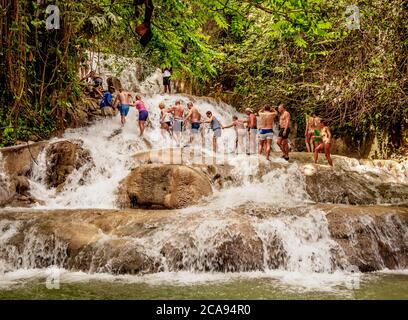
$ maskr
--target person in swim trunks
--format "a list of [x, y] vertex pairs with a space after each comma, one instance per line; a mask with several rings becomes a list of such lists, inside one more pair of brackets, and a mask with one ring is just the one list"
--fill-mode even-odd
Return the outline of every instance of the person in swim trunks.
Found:
[[171, 113], [173, 113], [173, 120], [174, 118], [173, 127], [173, 135], [175, 139], [178, 146], [180, 146], [182, 130], [183, 130], [183, 126], [184, 122], [183, 120], [184, 112], [184, 108], [181, 104], [181, 100], [177, 100], [175, 104], [170, 110]]
[[289, 159], [289, 150], [288, 139], [290, 132], [290, 113], [288, 112], [283, 104], [282, 104], [278, 107], [278, 111], [280, 115], [279, 122], [279, 126], [280, 128], [277, 143], [283, 153], [283, 158], [288, 161]]
[[122, 126], [124, 126], [126, 122], [126, 118], [128, 114], [130, 106], [130, 97], [132, 97], [131, 93], [126, 91], [125, 91], [121, 88], [118, 95], [117, 95], [114, 103], [113, 108], [118, 108], [119, 111], [121, 116], [121, 122]]
[[[305, 131], [305, 140], [308, 153], [309, 152], [313, 152], [312, 147], [311, 140], [313, 135], [317, 136], [316, 131], [319, 131], [320, 118], [317, 116], [315, 112], [313, 112], [309, 118], [308, 118]], [[319, 142], [319, 138], [318, 140], [314, 139], [313, 142], [313, 149], [317, 148], [316, 147], [316, 142]]]
[[206, 115], [208, 119], [207, 121], [204, 121], [204, 123], [209, 123], [210, 125], [210, 129], [214, 130], [213, 131], [213, 137], [212, 141], [213, 147], [213, 152], [216, 153], [218, 148], [217, 143], [217, 139], [221, 137], [222, 130], [222, 126], [221, 124], [212, 113], [211, 111], [207, 111], [206, 114]]
[[243, 120], [239, 120], [237, 116], [233, 116], [231, 125], [223, 126], [223, 129], [234, 127], [235, 133], [236, 131], [235, 149], [236, 153], [244, 153], [245, 151], [244, 142], [246, 135], [247, 131], [244, 124], [246, 122]]
[[325, 153], [326, 158], [330, 166], [333, 167], [333, 163], [331, 157], [331, 148], [332, 136], [330, 128], [327, 126], [327, 122], [325, 120], [321, 120], [319, 125], [322, 141], [316, 148], [314, 151], [314, 162], [317, 163], [318, 158], [318, 154], [320, 151], [324, 151]]
[[145, 128], [145, 122], [147, 121], [149, 113], [148, 112], [144, 104], [139, 95], [136, 95], [136, 102], [134, 105], [139, 112], [139, 116], [138, 121], [140, 131], [140, 135], [142, 138]]
[[190, 144], [193, 143], [194, 139], [199, 133], [199, 131], [201, 123], [201, 115], [197, 108], [196, 108], [191, 101], [187, 105], [189, 111], [187, 115], [184, 120], [185, 121], [189, 121], [191, 124], [191, 129]]
[[273, 130], [274, 120], [277, 115], [275, 111], [272, 112], [272, 109], [270, 105], [266, 105], [263, 110], [260, 114], [260, 126], [261, 128], [259, 134], [260, 141], [259, 142], [259, 152], [260, 156], [264, 151], [267, 160], [271, 160], [270, 159], [271, 146], [273, 138]]

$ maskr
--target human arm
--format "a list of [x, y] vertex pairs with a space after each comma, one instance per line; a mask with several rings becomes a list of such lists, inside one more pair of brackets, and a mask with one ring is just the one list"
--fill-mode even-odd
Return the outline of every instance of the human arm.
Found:
[[191, 118], [193, 112], [191, 111], [193, 110], [189, 110], [189, 111], [186, 116], [185, 116], [183, 121], [185, 121]]
[[305, 133], [305, 137], [306, 137], [309, 131], [310, 124], [309, 126], [310, 122], [309, 119], [307, 119], [306, 124]]
[[231, 124], [226, 126], [222, 126], [223, 129], [230, 128], [236, 125], [235, 124], [234, 122], [232, 123]]
[[285, 117], [284, 120], [285, 125], [284, 128], [284, 133], [285, 135], [288, 128], [289, 128], [290, 122], [290, 115], [287, 111], [286, 114], [283, 116]]

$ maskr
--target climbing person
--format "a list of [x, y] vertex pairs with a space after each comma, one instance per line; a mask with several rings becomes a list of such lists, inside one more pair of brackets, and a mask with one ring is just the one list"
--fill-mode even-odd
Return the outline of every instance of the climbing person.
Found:
[[112, 117], [113, 115], [112, 102], [113, 104], [113, 98], [112, 94], [116, 91], [115, 90], [113, 87], [109, 87], [109, 89], [108, 90], [104, 92], [102, 101], [101, 102], [100, 107], [101, 113], [105, 118], [108, 117]]
[[278, 138], [277, 143], [281, 150], [282, 150], [283, 154], [282, 158], [284, 158], [287, 162], [289, 159], [289, 150], [288, 139], [290, 132], [290, 121], [291, 119], [290, 114], [286, 109], [283, 103], [278, 107], [278, 111], [280, 115], [279, 122], [279, 134]]
[[103, 88], [103, 80], [101, 76], [94, 71], [93, 70], [80, 79], [81, 82], [90, 79], [93, 81], [93, 85], [92, 92], [91, 92], [94, 96], [95, 97], [103, 97], [103, 92], [102, 94]]
[[274, 120], [277, 115], [275, 111], [272, 112], [272, 109], [270, 105], [266, 105], [260, 114], [259, 112], [260, 118], [259, 144], [259, 154], [265, 153], [267, 160], [271, 160], [270, 159], [271, 146], [273, 138], [273, 130]]
[[[314, 152], [312, 151], [316, 148], [316, 144], [317, 140], [313, 139], [313, 144], [311, 142], [313, 134], [314, 136], [318, 136], [319, 134], [319, 129], [320, 119], [316, 114], [314, 111], [309, 118], [307, 120], [305, 132], [305, 139], [307, 150], [307, 152]], [[312, 148], [313, 145], [313, 149]]]
[[210, 125], [210, 129], [214, 130], [213, 131], [213, 137], [212, 141], [213, 147], [213, 152], [216, 153], [218, 148], [217, 143], [217, 139], [221, 137], [222, 126], [220, 122], [218, 120], [212, 113], [211, 111], [207, 111], [206, 114], [206, 115], [208, 119], [207, 121], [204, 121], [204, 123], [209, 123]]
[[177, 100], [174, 106], [169, 110], [173, 115], [173, 136], [176, 140], [177, 146], [180, 146], [182, 132], [183, 128], [184, 121], [184, 108], [181, 104], [181, 100]]
[[171, 115], [168, 109], [166, 109], [164, 102], [162, 102], [159, 104], [160, 114], [160, 125], [162, 136], [164, 139], [166, 131], [172, 138], [172, 130], [171, 132], [172, 126], [172, 122]]
[[[327, 126], [327, 122], [324, 120], [320, 120], [320, 122], [319, 127], [322, 140], [322, 142], [315, 148], [314, 153], [314, 162], [317, 163], [318, 158], [318, 154], [320, 151], [324, 151], [327, 160], [330, 166], [334, 166], [331, 157], [331, 148], [332, 136], [330, 128]], [[313, 136], [314, 139], [317, 136]]]
[[189, 111], [187, 115], [184, 119], [184, 121], [189, 121], [191, 124], [191, 132], [190, 139], [189, 143], [192, 144], [196, 136], [198, 135], [200, 131], [199, 132], [201, 121], [201, 115], [197, 108], [194, 106], [192, 102], [188, 102], [187, 106], [189, 110]]
[[244, 120], [240, 120], [237, 116], [233, 116], [232, 118], [232, 122], [230, 125], [224, 126], [223, 125], [223, 129], [231, 128], [233, 127], [235, 131], [236, 135], [235, 144], [235, 151], [237, 154], [240, 153], [244, 153], [245, 151], [244, 142], [246, 134], [245, 124], [244, 126], [245, 121]]
[[136, 95], [136, 102], [134, 105], [138, 111], [139, 112], [138, 121], [140, 133], [140, 135], [142, 138], [144, 133], [145, 127], [145, 122], [147, 121], [149, 113], [148, 112], [140, 96], [138, 95]]
[[171, 92], [171, 79], [170, 81], [171, 75], [171, 68], [167, 68], [167, 66], [163, 71], [163, 84], [165, 92], [166, 94], [168, 89], [169, 95]]
[[247, 123], [247, 127], [249, 143], [249, 147], [248, 154], [254, 154], [256, 151], [256, 146], [257, 126], [257, 120], [256, 116], [250, 108], [246, 108], [245, 112], [247, 116], [247, 120], [245, 122]]
[[119, 110], [121, 117], [121, 122], [122, 126], [124, 126], [126, 122], [126, 118], [128, 114], [130, 105], [130, 97], [132, 97], [131, 93], [124, 90], [123, 88], [119, 89], [119, 94], [116, 96], [113, 108], [117, 108]]

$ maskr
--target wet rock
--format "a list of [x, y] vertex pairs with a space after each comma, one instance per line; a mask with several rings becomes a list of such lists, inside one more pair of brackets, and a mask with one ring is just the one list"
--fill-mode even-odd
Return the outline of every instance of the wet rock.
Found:
[[113, 87], [117, 93], [119, 90], [123, 88], [121, 83], [120, 79], [119, 79], [115, 77], [110, 77], [106, 79], [108, 80], [107, 81], [108, 87]]
[[[289, 240], [301, 244], [304, 240], [310, 244], [321, 239], [312, 240], [308, 226], [293, 239], [293, 233], [288, 235], [277, 233], [261, 239], [255, 227], [267, 219], [285, 219], [286, 223], [303, 222], [299, 219], [309, 212], [318, 210], [326, 216], [330, 242], [339, 244], [327, 252], [333, 267], [326, 266], [326, 270], [340, 270], [353, 266], [364, 272], [385, 269], [403, 269], [408, 267], [408, 209], [402, 207], [331, 205], [319, 205], [285, 209], [263, 208], [261, 214], [254, 216], [242, 208], [233, 209], [222, 218], [219, 213], [196, 213], [193, 217], [180, 216], [180, 212], [167, 210], [150, 211], [142, 210], [117, 211], [107, 210], [88, 210], [24, 211], [3, 211], [0, 230], [3, 236], [0, 246], [0, 259], [14, 268], [46, 267], [56, 265], [71, 270], [79, 270], [87, 272], [106, 272], [116, 274], [143, 274], [171, 270], [229, 272], [252, 271], [268, 269], [279, 269], [295, 271], [292, 259], [299, 268], [308, 268], [311, 261], [299, 261], [287, 247]], [[209, 224], [203, 229], [203, 222], [217, 218], [219, 223]], [[306, 245], [306, 250], [313, 249]]]
[[[408, 185], [392, 183], [383, 183], [370, 180], [364, 175], [349, 171], [333, 170], [329, 168], [319, 166], [315, 172], [310, 175], [306, 175], [306, 190], [313, 201], [325, 203], [337, 203], [357, 205], [367, 204], [388, 203], [402, 203], [407, 200], [408, 189]], [[379, 181], [382, 179], [378, 178]]]
[[176, 165], [147, 164], [138, 167], [132, 170], [129, 176], [121, 182], [118, 193], [118, 201], [122, 207], [131, 207], [150, 206], [154, 205], [171, 209], [180, 208], [195, 204], [204, 196], [209, 196], [212, 192], [211, 184], [205, 176], [197, 170], [186, 166]]
[[14, 178], [15, 188], [17, 193], [22, 194], [27, 194], [27, 193], [30, 188], [30, 184], [28, 178], [24, 176], [17, 176]]
[[367, 272], [381, 270], [385, 268], [394, 269], [405, 269], [408, 265], [408, 210], [403, 208], [369, 207], [338, 206], [328, 209], [327, 219], [328, 219], [330, 232], [335, 241], [340, 244], [349, 262], [363, 272]]
[[246, 225], [244, 225], [233, 228], [234, 234], [226, 236], [220, 235], [221, 239], [215, 241], [220, 244], [217, 248], [213, 258], [216, 264], [215, 271], [230, 272], [243, 272], [257, 270], [264, 270], [263, 255], [263, 248], [261, 240], [258, 237], [254, 236], [255, 233], [253, 229]]
[[50, 145], [46, 151], [46, 182], [49, 187], [55, 187], [61, 190], [68, 176], [75, 170], [77, 170], [86, 164], [92, 161], [89, 150], [83, 149], [81, 141], [76, 141], [72, 142], [68, 141], [60, 141]]
[[27, 144], [27, 143], [17, 146], [4, 148], [0, 149], [0, 153], [2, 154], [2, 162], [6, 173], [10, 176], [27, 176], [29, 173], [33, 165], [35, 165], [35, 161], [39, 154], [46, 146], [49, 142], [39, 142], [37, 143]]

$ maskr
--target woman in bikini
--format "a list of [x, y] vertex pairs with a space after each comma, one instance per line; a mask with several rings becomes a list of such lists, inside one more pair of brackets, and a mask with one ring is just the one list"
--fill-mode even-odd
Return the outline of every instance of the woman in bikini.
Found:
[[[319, 128], [320, 118], [318, 117], [317, 116], [315, 112], [313, 112], [309, 118], [308, 117], [305, 133], [305, 139], [307, 150], [308, 152], [312, 152], [312, 146], [311, 142], [312, 136], [319, 136], [320, 133]], [[319, 138], [315, 138], [313, 141], [313, 149], [316, 149], [316, 143], [317, 145], [320, 140]]]
[[[330, 129], [327, 125], [327, 123], [325, 120], [321, 120], [319, 126], [321, 135], [322, 143], [321, 143], [315, 148], [314, 153], [314, 162], [317, 163], [318, 155], [319, 151], [324, 151], [325, 153], [326, 158], [330, 166], [334, 166], [332, 161], [330, 152], [332, 139], [332, 135]], [[318, 136], [313, 136], [314, 139]]]

